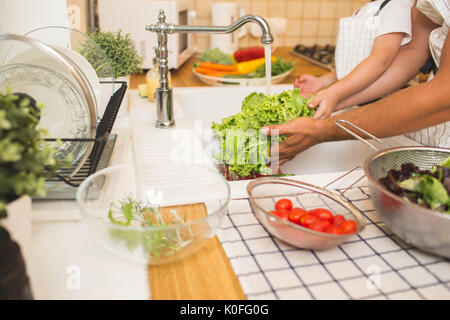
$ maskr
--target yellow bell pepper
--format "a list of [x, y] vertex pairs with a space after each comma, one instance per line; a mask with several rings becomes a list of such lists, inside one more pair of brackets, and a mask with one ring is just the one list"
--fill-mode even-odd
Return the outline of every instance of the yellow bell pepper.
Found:
[[[256, 59], [238, 63], [236, 64], [237, 70], [240, 74], [245, 74], [249, 73], [253, 71], [258, 67], [265, 64], [265, 58], [258, 58], [260, 59]], [[276, 57], [272, 56], [270, 61], [274, 62], [276, 61]]]

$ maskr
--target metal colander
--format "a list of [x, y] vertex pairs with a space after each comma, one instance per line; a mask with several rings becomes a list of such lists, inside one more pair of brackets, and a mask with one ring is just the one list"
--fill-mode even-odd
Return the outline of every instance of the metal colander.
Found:
[[431, 168], [450, 156], [450, 149], [445, 148], [417, 146], [395, 147], [381, 150], [362, 138], [342, 125], [346, 124], [376, 140], [381, 143], [382, 141], [365, 131], [346, 121], [337, 120], [336, 125], [378, 151], [364, 162], [364, 172], [367, 177], [372, 201], [376, 210], [387, 227], [397, 236], [412, 245], [425, 251], [450, 258], [450, 215], [434, 211], [403, 199], [389, 191], [378, 180], [385, 177], [390, 169], [399, 170], [402, 164], [411, 163], [423, 170]]
[[[296, 247], [314, 250], [322, 250], [334, 247], [348, 240], [357, 233], [360, 233], [365, 227], [365, 221], [364, 217], [360, 211], [340, 194], [330, 190], [300, 181], [290, 179], [274, 177], [257, 178], [247, 185], [247, 191], [250, 197], [251, 204], [257, 218], [271, 234], [289, 244]], [[298, 207], [308, 211], [317, 208], [325, 208], [331, 211], [335, 215], [343, 215], [346, 219], [355, 221], [357, 225], [356, 232], [349, 234], [331, 234], [315, 231], [282, 219], [270, 213], [274, 208], [276, 202], [282, 198], [286, 198], [292, 201], [294, 207]], [[327, 185], [328, 186], [344, 177], [345, 174]]]

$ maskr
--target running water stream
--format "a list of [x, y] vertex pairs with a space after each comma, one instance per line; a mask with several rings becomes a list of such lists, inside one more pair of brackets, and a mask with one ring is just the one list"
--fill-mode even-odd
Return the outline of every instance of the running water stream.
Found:
[[265, 62], [266, 82], [266, 95], [270, 95], [271, 93], [271, 46], [270, 44], [266, 44], [264, 45], [265, 55]]

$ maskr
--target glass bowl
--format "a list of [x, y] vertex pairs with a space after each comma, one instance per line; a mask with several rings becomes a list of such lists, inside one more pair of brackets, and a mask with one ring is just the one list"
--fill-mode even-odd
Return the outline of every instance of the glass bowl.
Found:
[[[346, 241], [364, 229], [365, 225], [365, 221], [363, 216], [360, 211], [344, 198], [338, 194], [322, 188], [299, 181], [288, 179], [272, 177], [260, 178], [254, 180], [248, 184], [247, 189], [253, 209], [258, 219], [271, 234], [283, 241], [295, 247], [314, 250], [322, 250], [334, 247]], [[282, 198], [290, 199], [293, 203], [293, 207], [299, 207], [306, 210], [318, 208], [325, 208], [331, 211], [334, 215], [341, 214], [348, 220], [354, 220], [357, 225], [356, 233], [342, 234], [338, 235], [315, 231], [282, 219], [271, 214], [270, 211], [274, 210], [275, 203]]]
[[[80, 186], [77, 193], [77, 201], [83, 220], [99, 243], [108, 251], [118, 256], [141, 263], [158, 264], [170, 262], [187, 256], [199, 248], [215, 235], [226, 214], [230, 197], [230, 188], [227, 182], [217, 171], [201, 165], [186, 165], [167, 162], [142, 162], [124, 164], [103, 169], [86, 179]], [[139, 219], [134, 219], [129, 223], [124, 220], [126, 203], [130, 203], [129, 199], [140, 204], [140, 208], [135, 211]]]

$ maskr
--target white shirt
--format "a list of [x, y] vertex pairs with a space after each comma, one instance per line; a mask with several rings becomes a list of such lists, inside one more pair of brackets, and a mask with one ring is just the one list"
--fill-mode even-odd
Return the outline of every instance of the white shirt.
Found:
[[[418, 0], [417, 5], [417, 9], [419, 10], [432, 21], [440, 26], [431, 32], [429, 42], [430, 50], [433, 58], [437, 66], [439, 66], [442, 49], [449, 30], [450, 22], [450, 0]], [[450, 148], [450, 122], [446, 122], [435, 126], [411, 133], [408, 136], [425, 145]]]
[[365, 59], [370, 56], [375, 39], [379, 36], [391, 33], [403, 33], [401, 45], [405, 45], [411, 41], [412, 28], [411, 23], [411, 10], [414, 0], [390, 0], [382, 9], [381, 7], [385, 0], [378, 0], [366, 4], [361, 8], [353, 16], [340, 19], [339, 24], [339, 31], [336, 46], [335, 56], [336, 68], [336, 75], [339, 80], [343, 78]]
[[[377, 30], [375, 34], [376, 37], [386, 34], [397, 32], [405, 33], [404, 34], [401, 45], [405, 45], [411, 41], [412, 28], [411, 17], [411, 9], [414, 3], [414, 0], [391, 0], [383, 7], [379, 14], [380, 18], [380, 22]], [[368, 3], [356, 12], [355, 16], [361, 18], [374, 16], [380, 8], [384, 0], [377, 0]]]
[[419, 10], [432, 21], [440, 26], [431, 32], [429, 41], [430, 49], [432, 55], [435, 62], [437, 66], [439, 66], [442, 49], [449, 29], [450, 23], [450, 1], [446, 0], [418, 0], [417, 9]]

